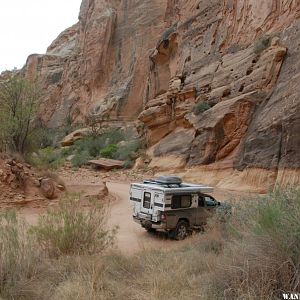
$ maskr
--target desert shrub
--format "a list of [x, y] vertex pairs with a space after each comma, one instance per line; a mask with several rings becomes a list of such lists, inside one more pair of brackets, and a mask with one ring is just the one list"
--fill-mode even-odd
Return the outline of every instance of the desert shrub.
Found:
[[64, 164], [64, 159], [61, 154], [59, 150], [56, 150], [51, 147], [46, 147], [48, 148], [41, 149], [34, 155], [32, 155], [29, 159], [30, 163], [31, 163], [36, 167], [40, 168], [41, 169], [56, 169], [60, 167]]
[[79, 140], [75, 142], [74, 146], [72, 146], [73, 151], [78, 153], [82, 152], [86, 152], [92, 157], [97, 157], [95, 156], [99, 155], [99, 150], [105, 147], [105, 140], [104, 138], [100, 136], [101, 137], [87, 137], [83, 139]]
[[129, 169], [133, 167], [134, 165], [134, 161], [130, 160], [126, 160], [123, 166], [125, 169]]
[[210, 109], [211, 107], [208, 103], [204, 102], [199, 103], [195, 104], [195, 106], [193, 108], [193, 112], [195, 115], [199, 115], [201, 113], [205, 112], [205, 111]]
[[73, 152], [80, 152], [84, 151], [88, 152], [90, 156], [94, 158], [98, 156], [100, 151], [101, 150], [109, 145], [111, 145], [116, 144], [125, 139], [123, 132], [119, 130], [109, 130], [100, 135], [96, 136], [89, 136], [83, 139], [76, 141], [74, 145], [70, 147]]
[[93, 158], [97, 158], [100, 156], [108, 158], [122, 159], [127, 160], [132, 160], [132, 157], [135, 157], [135, 154], [134, 154], [139, 147], [139, 143], [135, 141], [127, 143], [123, 146], [118, 146], [116, 145], [125, 139], [125, 135], [123, 131], [119, 130], [109, 130], [98, 136], [88, 136], [82, 139], [77, 141], [71, 146], [66, 149], [62, 149], [61, 156], [64, 157], [73, 154], [75, 155], [71, 162], [73, 167], [80, 167], [86, 163], [89, 160]]
[[113, 158], [118, 149], [116, 144], [110, 144], [101, 150], [100, 151], [100, 155], [105, 158]]
[[126, 142], [125, 144], [119, 147], [115, 154], [115, 158], [118, 159], [126, 161], [131, 161], [137, 157], [137, 153], [138, 151], [142, 146], [142, 142], [139, 140], [134, 140], [132, 141]]
[[270, 46], [271, 37], [269, 35], [265, 35], [259, 38], [259, 39], [255, 41], [254, 46], [254, 52], [257, 54], [259, 54], [265, 50]]
[[114, 129], [112, 130], [110, 130], [102, 134], [102, 135], [100, 136], [106, 140], [106, 145], [109, 144], [118, 144], [120, 142], [125, 140], [125, 135], [123, 131], [122, 130], [118, 130]]
[[0, 297], [16, 299], [16, 294], [20, 293], [22, 294], [26, 288], [26, 284], [36, 273], [41, 259], [39, 251], [36, 247], [35, 239], [28, 235], [28, 228], [24, 222], [17, 217], [14, 211], [0, 212]]
[[80, 205], [80, 195], [67, 195], [66, 197], [60, 200], [58, 208], [49, 210], [46, 214], [41, 216], [37, 226], [32, 227], [32, 232], [36, 237], [41, 247], [51, 256], [69, 255], [90, 254], [101, 252], [113, 243], [113, 239], [115, 232], [114, 230], [110, 231], [106, 229], [105, 224], [107, 211], [104, 206], [91, 199], [88, 207], [82, 210], [82, 205]]
[[73, 167], [77, 168], [82, 166], [86, 164], [91, 158], [90, 154], [86, 151], [81, 151], [83, 152], [77, 152], [73, 158], [72, 157], [71, 163]]
[[276, 299], [281, 297], [282, 291], [299, 291], [300, 287], [300, 277], [299, 273], [300, 267], [300, 191], [294, 189], [278, 190], [253, 202], [250, 206], [239, 211], [232, 221], [232, 229], [231, 239], [226, 248], [226, 254], [222, 259], [222, 267], [216, 271], [216, 279], [214, 283], [214, 290], [219, 292], [218, 296], [230, 299]]

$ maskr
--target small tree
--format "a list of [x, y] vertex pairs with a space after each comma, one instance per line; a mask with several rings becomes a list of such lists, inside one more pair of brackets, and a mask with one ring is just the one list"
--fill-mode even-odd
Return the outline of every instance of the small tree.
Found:
[[108, 116], [104, 116], [98, 117], [100, 116], [90, 113], [85, 116], [85, 124], [90, 128], [92, 135], [93, 136], [95, 137], [101, 135], [103, 132], [103, 123], [108, 120], [109, 120], [109, 118]]
[[32, 122], [35, 117], [36, 112], [42, 96], [40, 85], [35, 81], [29, 81], [17, 75], [15, 75], [8, 79], [0, 82], [0, 151], [9, 150], [24, 153], [26, 144], [28, 137], [33, 129]]

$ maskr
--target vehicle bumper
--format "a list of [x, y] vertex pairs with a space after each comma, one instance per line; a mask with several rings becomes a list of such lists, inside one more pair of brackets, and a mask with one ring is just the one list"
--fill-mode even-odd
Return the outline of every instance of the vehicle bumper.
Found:
[[141, 225], [141, 226], [145, 228], [162, 229], [166, 229], [166, 223], [160, 222], [155, 222], [148, 220], [140, 218], [133, 216], [133, 220], [137, 223]]

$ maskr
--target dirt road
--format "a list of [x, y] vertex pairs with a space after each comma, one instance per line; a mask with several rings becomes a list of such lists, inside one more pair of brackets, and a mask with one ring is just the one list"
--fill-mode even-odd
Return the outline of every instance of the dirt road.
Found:
[[110, 210], [109, 225], [113, 226], [117, 225], [119, 228], [117, 236], [117, 245], [121, 252], [125, 254], [132, 254], [141, 250], [146, 249], [159, 249], [163, 248], [165, 249], [178, 246], [178, 242], [167, 239], [166, 234], [160, 233], [150, 234], [144, 229], [132, 220], [132, 209], [128, 199], [129, 191], [129, 184], [123, 183], [116, 183], [108, 182], [107, 186], [111, 194], [112, 194], [118, 199], [112, 205]]
[[[126, 183], [107, 181], [107, 186], [110, 193], [116, 197], [116, 201], [111, 202], [108, 219], [108, 225], [111, 227], [118, 226], [119, 228], [116, 238], [116, 245], [123, 254], [129, 255], [143, 250], [144, 249], [165, 249], [177, 247], [183, 244], [192, 242], [192, 238], [189, 238], [184, 241], [178, 242], [167, 238], [166, 234], [162, 233], [149, 233], [144, 229], [132, 220], [132, 209], [128, 200], [129, 194], [129, 183]], [[84, 191], [87, 195], [92, 195], [96, 194], [103, 189], [103, 179], [97, 177], [99, 174], [89, 171], [84, 172], [82, 171], [72, 176], [69, 173], [63, 178], [67, 184], [67, 189], [72, 192]], [[45, 208], [23, 208], [21, 213], [30, 224], [37, 224], [38, 216], [45, 211]], [[216, 189], [214, 195], [218, 200], [222, 201], [236, 197], [242, 194], [223, 190]]]

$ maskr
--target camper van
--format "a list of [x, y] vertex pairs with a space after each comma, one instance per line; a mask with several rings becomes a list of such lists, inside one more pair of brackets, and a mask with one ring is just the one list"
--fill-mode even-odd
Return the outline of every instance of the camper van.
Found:
[[132, 183], [130, 189], [130, 201], [133, 206], [133, 220], [149, 231], [162, 230], [167, 231], [170, 236], [178, 240], [184, 239], [192, 229], [202, 229], [206, 223], [208, 218], [212, 215], [216, 207], [221, 206], [220, 202], [216, 201], [209, 193], [213, 193], [213, 188], [205, 185], [197, 184], [183, 183], [179, 177], [173, 176], [163, 176], [152, 180], [146, 180], [142, 183]]

